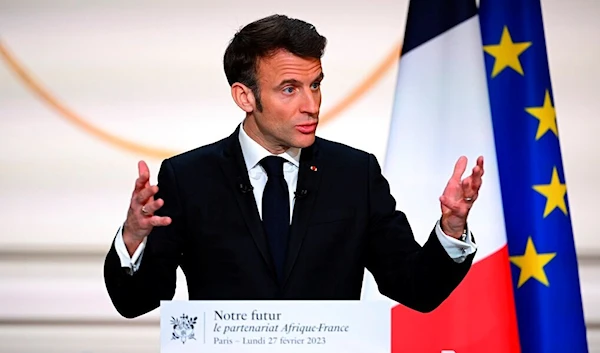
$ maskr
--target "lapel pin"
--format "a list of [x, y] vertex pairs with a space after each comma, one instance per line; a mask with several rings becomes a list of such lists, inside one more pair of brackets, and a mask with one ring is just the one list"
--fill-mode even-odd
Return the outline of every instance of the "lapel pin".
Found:
[[317, 171], [317, 167], [313, 165], [313, 166], [310, 167], [311, 170], [315, 172]]

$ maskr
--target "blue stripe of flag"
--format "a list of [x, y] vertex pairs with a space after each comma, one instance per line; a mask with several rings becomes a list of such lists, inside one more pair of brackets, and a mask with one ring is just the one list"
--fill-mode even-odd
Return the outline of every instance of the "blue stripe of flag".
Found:
[[410, 1], [408, 12], [404, 41], [401, 54], [403, 55], [424, 43], [440, 35], [455, 26], [476, 15], [478, 11], [474, 0], [422, 0], [418, 1]]

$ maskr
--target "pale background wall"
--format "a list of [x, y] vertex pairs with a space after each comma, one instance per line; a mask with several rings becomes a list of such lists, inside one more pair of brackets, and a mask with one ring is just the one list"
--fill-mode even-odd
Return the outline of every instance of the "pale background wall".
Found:
[[[178, 153], [229, 135], [243, 116], [231, 100], [221, 64], [223, 50], [238, 27], [271, 13], [283, 13], [310, 21], [330, 40], [324, 62], [323, 109], [325, 113], [361, 82], [394, 49], [403, 35], [408, 0], [347, 0], [288, 2], [268, 0], [253, 1], [117, 0], [0, 0], [0, 40], [38, 82], [86, 122], [129, 141]], [[0, 352], [158, 352], [157, 312], [127, 323], [113, 310], [103, 285], [101, 261], [119, 224], [123, 221], [136, 173], [136, 161], [146, 159], [155, 175], [161, 159], [125, 150], [93, 136], [67, 120], [31, 92], [4, 61], [0, 60], [0, 241]], [[580, 261], [580, 272], [591, 351], [600, 352], [600, 240], [597, 231], [600, 167], [598, 134], [600, 123], [595, 113], [600, 76], [597, 59], [600, 55], [600, 2], [593, 0], [543, 0], [550, 64], [574, 230]], [[394, 65], [374, 87], [335, 119], [321, 124], [318, 134], [372, 152], [382, 161], [384, 157], [396, 71]], [[181, 281], [176, 297], [186, 298], [185, 283]]]

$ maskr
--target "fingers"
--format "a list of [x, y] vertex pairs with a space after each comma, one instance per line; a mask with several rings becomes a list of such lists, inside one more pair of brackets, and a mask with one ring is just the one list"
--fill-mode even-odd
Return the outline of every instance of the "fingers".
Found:
[[467, 159], [465, 156], [461, 156], [456, 163], [455, 166], [452, 177], [452, 179], [459, 180], [460, 180], [466, 169], [467, 163]]
[[136, 179], [135, 188], [134, 192], [142, 190], [145, 187], [149, 186], [149, 169], [146, 163], [143, 160], [138, 162], [138, 178]]
[[471, 176], [462, 181], [461, 184], [463, 198], [461, 199], [465, 202], [471, 207], [473, 203], [478, 197], [478, 193], [482, 182], [480, 178], [474, 178]]
[[150, 186], [145, 188], [137, 193], [134, 198], [135, 202], [139, 205], [143, 205], [147, 203], [149, 199], [155, 195], [158, 191], [158, 187], [159, 186], [155, 185], [154, 186]]
[[146, 215], [150, 216], [152, 215], [164, 205], [164, 201], [161, 199], [157, 199], [143, 205], [143, 212], [144, 210]]
[[477, 160], [476, 166], [473, 169], [473, 177], [477, 178], [481, 178], [482, 177], [484, 173], [483, 162], [483, 158], [481, 155]]
[[138, 162], [138, 168], [139, 176], [149, 178], [149, 169], [145, 161], [142, 160]]
[[167, 216], [158, 216], [153, 214], [164, 205], [164, 201], [161, 199], [157, 199], [141, 206], [132, 206], [128, 214], [128, 218], [126, 222], [129, 226], [130, 231], [136, 238], [142, 239], [147, 236], [153, 227], [166, 226], [171, 225], [172, 219]]
[[483, 158], [484, 157], [480, 156], [477, 161], [477, 165], [473, 168], [472, 175], [463, 182], [463, 189], [466, 196], [471, 197], [476, 196], [482, 184], [482, 177], [484, 173], [483, 166]]
[[475, 187], [475, 182], [473, 178], [472, 177], [468, 177], [461, 182], [462, 193], [463, 195], [463, 199], [467, 204], [472, 205], [473, 202], [477, 199], [478, 193], [478, 187]]
[[155, 227], [163, 226], [167, 226], [172, 223], [170, 222], [172, 221], [170, 217], [153, 216], [149, 218], [149, 220], [150, 224]]
[[467, 166], [467, 157], [461, 156], [458, 160], [455, 166], [452, 177], [442, 195], [439, 199], [443, 214], [450, 214], [457, 217], [466, 217], [478, 197], [478, 193], [482, 183], [482, 177], [484, 172], [483, 167], [483, 157], [479, 156], [470, 176], [462, 180], [462, 175], [465, 171]]
[[461, 182], [461, 184], [463, 191], [463, 195], [466, 197], [472, 197], [473, 195], [472, 196], [473, 193], [471, 188], [472, 186], [472, 177], [468, 177]]
[[475, 166], [477, 167], [474, 167], [471, 179], [471, 184], [470, 186], [476, 194], [479, 190], [482, 184], [482, 179], [483, 171], [479, 166]]
[[170, 217], [160, 217], [153, 214], [165, 204], [162, 199], [153, 200], [159, 189], [157, 185], [151, 186], [149, 180], [150, 176], [149, 169], [146, 163], [143, 160], [138, 162], [138, 177], [135, 183], [135, 187], [133, 192], [125, 226], [124, 237], [126, 232], [128, 236], [138, 241], [147, 236], [151, 231], [153, 227], [165, 226], [170, 225], [172, 221]]

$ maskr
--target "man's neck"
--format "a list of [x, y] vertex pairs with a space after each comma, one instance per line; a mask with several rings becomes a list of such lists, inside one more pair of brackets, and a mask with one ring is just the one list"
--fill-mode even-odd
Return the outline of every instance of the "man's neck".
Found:
[[275, 155], [281, 154], [287, 151], [291, 147], [287, 146], [282, 146], [275, 143], [273, 144], [269, 143], [262, 133], [260, 131], [257, 125], [254, 120], [247, 117], [242, 123], [242, 127], [248, 136], [254, 141], [271, 153]]

